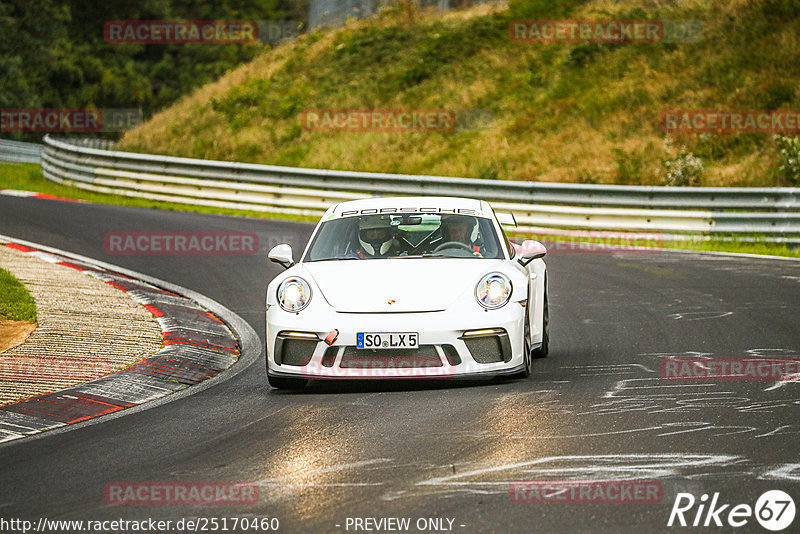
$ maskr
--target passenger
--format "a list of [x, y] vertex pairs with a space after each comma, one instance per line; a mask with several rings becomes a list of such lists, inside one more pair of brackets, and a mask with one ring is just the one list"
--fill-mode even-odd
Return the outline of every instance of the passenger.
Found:
[[357, 256], [361, 258], [383, 258], [396, 255], [399, 243], [395, 238], [395, 228], [391, 225], [392, 219], [388, 216], [365, 216], [360, 219], [359, 223], [358, 240], [359, 242], [356, 251]]

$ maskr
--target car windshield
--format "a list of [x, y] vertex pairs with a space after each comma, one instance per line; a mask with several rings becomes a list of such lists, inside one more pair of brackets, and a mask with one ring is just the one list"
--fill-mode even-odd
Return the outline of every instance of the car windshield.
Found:
[[333, 260], [440, 257], [451, 258], [503, 258], [503, 252], [491, 219], [466, 215], [442, 214], [386, 214], [382, 215], [365, 215], [341, 218], [324, 222], [315, 236], [304, 259], [307, 262]]

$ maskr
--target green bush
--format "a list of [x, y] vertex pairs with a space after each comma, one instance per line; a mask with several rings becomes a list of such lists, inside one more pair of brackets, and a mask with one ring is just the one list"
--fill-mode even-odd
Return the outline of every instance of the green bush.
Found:
[[[666, 176], [664, 180], [664, 185], [677, 186], [688, 186], [697, 185], [704, 168], [702, 160], [687, 150], [687, 146], [681, 146], [677, 153], [664, 160], [664, 165], [666, 172]], [[664, 146], [668, 153], [674, 152], [674, 148], [670, 139], [665, 139]]]
[[775, 139], [778, 148], [780, 160], [779, 172], [783, 178], [793, 185], [800, 185], [800, 138], [777, 135]]

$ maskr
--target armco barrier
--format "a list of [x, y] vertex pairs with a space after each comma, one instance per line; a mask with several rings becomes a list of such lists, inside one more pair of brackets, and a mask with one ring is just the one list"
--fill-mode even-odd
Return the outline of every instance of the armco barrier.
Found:
[[41, 162], [44, 175], [55, 182], [66, 182], [85, 189], [174, 202], [247, 210], [318, 215], [335, 202], [386, 194], [465, 196], [489, 200], [497, 210], [513, 210], [520, 228], [553, 227], [684, 233], [762, 234], [772, 236], [800, 235], [800, 188], [719, 188], [697, 187], [618, 186], [489, 180], [310, 169], [183, 158], [102, 150], [79, 146], [47, 136]]
[[43, 147], [42, 145], [34, 143], [23, 142], [0, 139], [0, 161], [27, 163], [39, 163]]

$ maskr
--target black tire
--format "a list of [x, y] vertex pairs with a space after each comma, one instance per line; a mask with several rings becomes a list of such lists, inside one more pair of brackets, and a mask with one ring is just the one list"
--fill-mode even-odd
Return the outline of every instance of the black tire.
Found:
[[268, 381], [271, 387], [278, 389], [295, 390], [301, 390], [307, 385], [307, 379], [298, 379], [294, 378], [278, 377], [268, 374]]
[[532, 355], [530, 347], [530, 331], [528, 310], [526, 306], [524, 333], [523, 352], [524, 350], [524, 360], [525, 366], [523, 370], [515, 374], [514, 378], [524, 379], [529, 377], [531, 373], [532, 363], [531, 359]]
[[[531, 354], [532, 358], [546, 358], [549, 352], [549, 311], [547, 293], [545, 288], [543, 312], [543, 330], [542, 345], [538, 348], [533, 350]], [[546, 289], [546, 282], [545, 287]]]

